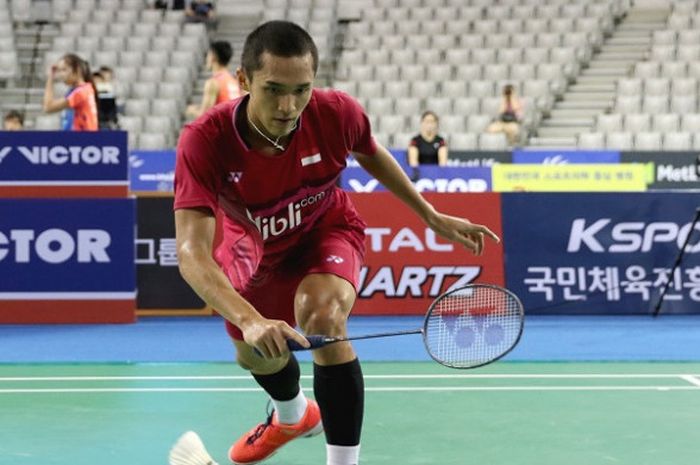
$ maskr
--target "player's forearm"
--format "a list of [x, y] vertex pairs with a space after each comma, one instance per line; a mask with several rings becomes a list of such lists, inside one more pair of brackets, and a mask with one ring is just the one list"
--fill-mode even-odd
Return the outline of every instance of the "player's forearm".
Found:
[[356, 157], [359, 163], [366, 171], [377, 179], [389, 190], [413, 210], [425, 222], [429, 224], [435, 214], [435, 210], [416, 190], [408, 177], [390, 153], [384, 148], [379, 146], [377, 152], [373, 157], [360, 155]]
[[211, 257], [194, 251], [185, 251], [181, 250], [179, 254], [179, 268], [184, 279], [200, 297], [210, 306], [218, 311], [222, 316], [235, 325], [242, 328], [258, 319], [262, 318], [252, 305], [243, 298], [232, 286], [224, 274], [219, 268]]

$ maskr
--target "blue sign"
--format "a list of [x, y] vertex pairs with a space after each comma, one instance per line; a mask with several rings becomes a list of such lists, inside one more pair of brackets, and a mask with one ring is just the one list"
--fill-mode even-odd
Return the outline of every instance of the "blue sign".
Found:
[[0, 131], [0, 185], [23, 185], [27, 186], [46, 185], [127, 185], [128, 181], [127, 148], [127, 133], [122, 131], [78, 132], [21, 131], [17, 132]]
[[688, 235], [692, 233], [682, 265], [670, 279], [672, 283], [662, 307], [665, 313], [700, 313], [700, 224], [691, 232], [692, 220], [699, 201], [697, 193], [668, 193], [506, 194], [502, 195], [503, 228], [507, 286], [520, 296], [528, 312], [542, 314], [650, 314], [668, 278], [675, 259]]
[[135, 298], [135, 201], [131, 199], [60, 200], [46, 199], [0, 199], [0, 299], [15, 300], [26, 298], [116, 298]]
[[[412, 179], [417, 190], [421, 192], [487, 192], [492, 190], [492, 184], [491, 167], [442, 167], [434, 165], [425, 165], [420, 167], [415, 171], [411, 170], [408, 174]], [[374, 192], [387, 190], [377, 180], [360, 167], [347, 167], [341, 175], [341, 187], [345, 190], [353, 192]]]
[[130, 187], [131, 191], [150, 191], [173, 192], [173, 187], [175, 167], [176, 153], [173, 149], [164, 151], [132, 151], [129, 158], [130, 174]]
[[597, 151], [575, 150], [540, 150], [521, 149], [513, 151], [513, 163], [520, 164], [595, 164], [620, 163], [620, 153], [617, 151]]

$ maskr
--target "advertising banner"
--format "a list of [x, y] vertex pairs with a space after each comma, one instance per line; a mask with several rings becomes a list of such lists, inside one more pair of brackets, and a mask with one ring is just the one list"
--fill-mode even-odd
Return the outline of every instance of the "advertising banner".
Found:
[[450, 150], [447, 165], [450, 166], [488, 167], [492, 166], [497, 163], [513, 163], [512, 151], [462, 151]]
[[122, 131], [79, 132], [28, 131], [11, 132], [0, 132], [0, 197], [45, 197], [49, 196], [72, 197], [126, 197], [128, 188], [127, 133]]
[[176, 153], [173, 149], [163, 151], [132, 151], [129, 157], [130, 177], [130, 190], [137, 193], [144, 192], [154, 192], [173, 193], [173, 188]]
[[[409, 176], [413, 179], [414, 185], [419, 192], [438, 192], [442, 193], [455, 192], [488, 192], [492, 190], [491, 175], [491, 167], [442, 167], [434, 165], [425, 165], [409, 172]], [[387, 190], [377, 180], [360, 167], [347, 167], [341, 175], [341, 187], [345, 190], [352, 192], [379, 192]]]
[[671, 284], [663, 305], [663, 313], [696, 313], [700, 311], [700, 223], [694, 229], [682, 265], [672, 277], [668, 278], [676, 256], [688, 236], [695, 211], [700, 203], [697, 193], [627, 193], [507, 194], [502, 196], [507, 286], [523, 299], [527, 312], [542, 314], [650, 314], [664, 284], [670, 279]]
[[[463, 247], [436, 236], [413, 212], [390, 193], [374, 193], [370, 194], [351, 194], [354, 203], [363, 219], [367, 222], [366, 237], [367, 252], [361, 274], [360, 291], [352, 314], [424, 314], [433, 300], [439, 295], [452, 287], [475, 282], [503, 284], [503, 253], [501, 245], [488, 239], [483, 256], [474, 256]], [[497, 194], [487, 193], [483, 194], [426, 194], [426, 198], [440, 211], [484, 224], [500, 235], [501, 231], [500, 200]]]
[[620, 163], [620, 154], [618, 151], [600, 150], [583, 150], [573, 149], [569, 150], [563, 149], [548, 150], [536, 149], [519, 149], [513, 151], [513, 163], [520, 164], [552, 164], [556, 165], [567, 164], [597, 164]]
[[136, 257], [138, 291], [137, 307], [140, 314], [157, 313], [210, 314], [211, 312], [205, 309], [205, 304], [182, 278], [178, 269], [172, 196], [161, 198], [137, 198], [138, 222], [138, 236], [136, 240]]
[[51, 200], [45, 199], [0, 199], [0, 316], [0, 322], [125, 322], [134, 320], [135, 286], [134, 244], [135, 206], [132, 199]]
[[653, 170], [648, 188], [651, 190], [674, 189], [700, 189], [700, 178], [697, 170], [700, 157], [700, 152], [654, 152], [646, 151], [644, 152], [622, 152], [621, 159], [623, 163], [640, 163], [648, 165]]
[[546, 192], [640, 191], [645, 191], [647, 176], [645, 166], [640, 164], [606, 164], [592, 165], [577, 164], [553, 165], [497, 164], [492, 167], [493, 183], [493, 191], [498, 192], [518, 192], [523, 191]]

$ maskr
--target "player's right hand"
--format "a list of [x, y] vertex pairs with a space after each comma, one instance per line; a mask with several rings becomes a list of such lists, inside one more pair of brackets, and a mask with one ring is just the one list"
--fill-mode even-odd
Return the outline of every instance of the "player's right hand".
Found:
[[308, 348], [310, 344], [306, 338], [282, 320], [275, 320], [263, 318], [252, 323], [241, 329], [243, 333], [244, 341], [249, 345], [256, 349], [265, 358], [278, 358], [289, 352], [287, 344], [288, 339], [294, 340], [302, 346]]

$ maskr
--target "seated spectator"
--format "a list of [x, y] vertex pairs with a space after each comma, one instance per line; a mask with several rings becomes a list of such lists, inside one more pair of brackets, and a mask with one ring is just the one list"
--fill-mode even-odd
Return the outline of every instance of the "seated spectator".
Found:
[[23, 119], [22, 114], [15, 110], [11, 110], [4, 115], [3, 126], [3, 131], [19, 131], [23, 129]]
[[204, 23], [208, 26], [213, 26], [215, 22], [215, 8], [213, 2], [202, 0], [192, 0], [185, 12], [186, 16], [186, 22], [195, 23]]
[[415, 178], [417, 175], [417, 169], [419, 165], [433, 165], [446, 166], [448, 157], [448, 149], [445, 139], [437, 133], [439, 126], [439, 117], [432, 111], [426, 111], [421, 115], [420, 132], [418, 135], [411, 139], [408, 149], [408, 160], [409, 166], [413, 168]]
[[230, 44], [225, 41], [212, 42], [206, 57], [206, 65], [213, 75], [206, 81], [200, 106], [194, 105], [189, 105], [186, 112], [188, 117], [198, 117], [216, 104], [228, 101], [240, 97], [243, 93], [240, 88], [237, 79], [228, 71], [228, 65], [233, 54], [233, 50]]
[[114, 130], [119, 129], [117, 105], [112, 83], [105, 80], [102, 72], [95, 72], [92, 76], [97, 91], [98, 103], [98, 121], [100, 129]]
[[[43, 101], [43, 108], [46, 113], [62, 112], [62, 130], [87, 131], [94, 131], [98, 130], [97, 92], [92, 81], [92, 75], [88, 63], [74, 54], [67, 54], [47, 70], [47, 79]], [[58, 79], [67, 85], [69, 89], [65, 96], [58, 98], [54, 98], [54, 79]]]
[[499, 114], [496, 120], [487, 127], [487, 132], [492, 133], [497, 133], [502, 132], [506, 135], [508, 142], [511, 146], [517, 145], [520, 137], [520, 122], [523, 113], [522, 106], [519, 98], [515, 95], [515, 91], [512, 85], [508, 84], [503, 89], [502, 101], [499, 110]]

